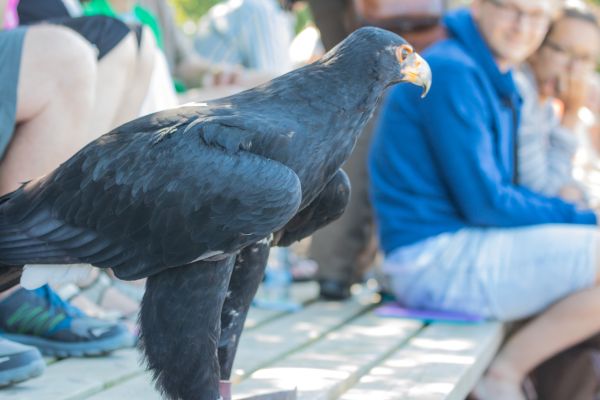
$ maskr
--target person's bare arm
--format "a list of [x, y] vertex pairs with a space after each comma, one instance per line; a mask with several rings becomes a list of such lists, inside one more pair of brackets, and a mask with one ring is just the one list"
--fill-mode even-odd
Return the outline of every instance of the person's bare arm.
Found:
[[248, 88], [253, 87], [268, 81], [276, 77], [273, 73], [242, 68], [243, 66], [218, 63], [213, 63], [193, 53], [188, 53], [188, 55], [177, 67], [175, 75], [182, 80], [187, 86], [192, 87], [212, 88], [216, 86], [236, 86], [240, 88]]
[[115, 11], [122, 14], [122, 13], [126, 13], [131, 11], [135, 5], [136, 2], [133, 0], [109, 0], [108, 2]]

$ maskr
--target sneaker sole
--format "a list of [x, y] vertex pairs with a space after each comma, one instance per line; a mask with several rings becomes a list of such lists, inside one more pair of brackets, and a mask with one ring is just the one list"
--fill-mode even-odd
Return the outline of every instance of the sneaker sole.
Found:
[[96, 356], [103, 355], [119, 349], [133, 347], [135, 342], [133, 336], [126, 332], [114, 337], [96, 341], [70, 343], [53, 341], [33, 336], [3, 333], [4, 338], [23, 344], [37, 347], [44, 356], [61, 357], [73, 357]]
[[24, 366], [17, 368], [12, 369], [8, 371], [0, 372], [0, 387], [3, 387], [15, 384], [40, 376], [44, 371], [46, 366], [44, 360], [36, 360]]

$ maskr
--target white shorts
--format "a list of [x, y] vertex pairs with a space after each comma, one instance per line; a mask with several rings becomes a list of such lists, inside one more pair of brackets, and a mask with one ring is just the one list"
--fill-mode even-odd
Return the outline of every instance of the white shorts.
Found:
[[392, 252], [385, 260], [384, 271], [390, 278], [391, 287], [400, 302], [411, 308], [464, 312], [502, 321], [520, 319], [539, 313], [555, 302], [573, 293], [593, 286], [596, 279], [597, 267], [596, 254], [600, 241], [600, 232], [596, 226], [562, 225], [539, 225], [522, 228], [467, 228], [454, 233], [442, 234]]

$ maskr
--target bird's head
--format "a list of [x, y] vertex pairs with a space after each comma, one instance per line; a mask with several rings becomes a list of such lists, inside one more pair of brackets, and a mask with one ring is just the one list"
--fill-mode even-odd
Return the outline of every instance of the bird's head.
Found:
[[394, 33], [383, 29], [372, 27], [363, 27], [352, 33], [345, 41], [341, 43], [339, 51], [351, 53], [355, 56], [368, 58], [367, 63], [375, 61], [380, 77], [385, 80], [387, 85], [403, 82], [410, 82], [423, 88], [423, 98], [427, 93], [431, 85], [432, 77], [429, 65], [413, 48], [406, 40]]

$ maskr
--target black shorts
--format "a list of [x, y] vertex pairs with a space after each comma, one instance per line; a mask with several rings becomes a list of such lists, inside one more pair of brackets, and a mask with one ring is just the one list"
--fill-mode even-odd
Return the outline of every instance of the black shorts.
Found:
[[98, 59], [101, 59], [120, 43], [130, 32], [134, 32], [138, 40], [138, 46], [141, 39], [141, 29], [129, 26], [117, 18], [102, 15], [92, 16], [71, 17], [68, 11], [61, 0], [21, 0], [17, 8], [20, 24], [25, 25], [40, 23], [47, 23], [65, 26], [73, 30], [82, 36], [90, 43], [98, 49]]
[[98, 50], [98, 60], [100, 60], [121, 42], [131, 31], [129, 27], [122, 21], [112, 17], [97, 15], [99, 16], [85, 16], [73, 18], [72, 17], [51, 19], [44, 22], [64, 26], [73, 30], [82, 36]]

